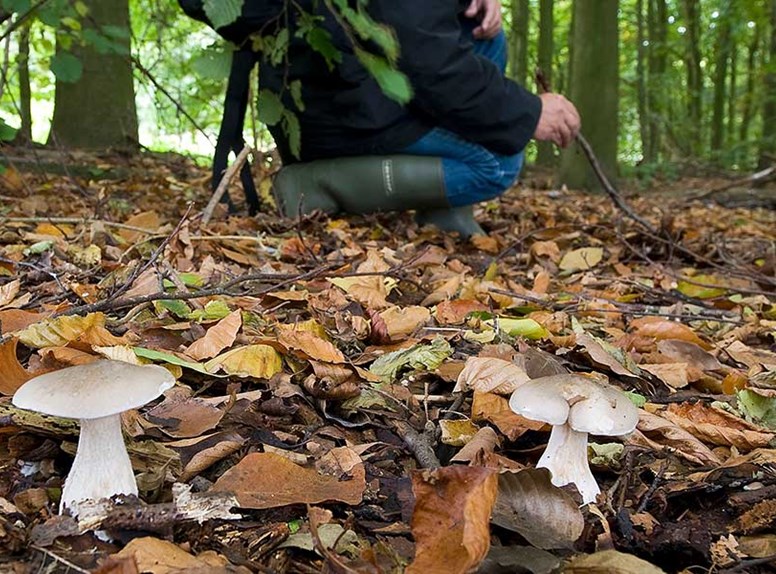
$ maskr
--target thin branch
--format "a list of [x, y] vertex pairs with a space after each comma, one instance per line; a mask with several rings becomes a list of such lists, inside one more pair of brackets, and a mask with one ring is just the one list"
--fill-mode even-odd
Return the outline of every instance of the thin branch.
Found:
[[203, 226], [207, 225], [212, 217], [215, 208], [218, 204], [237, 173], [241, 170], [243, 165], [247, 160], [248, 156], [252, 153], [252, 148], [246, 145], [226, 171], [224, 175], [221, 179], [217, 188], [213, 194], [203, 213], [201, 222]]
[[23, 13], [12, 23], [8, 27], [0, 36], [0, 42], [1, 42], [18, 28], [29, 18], [34, 14], [36, 10], [46, 4], [50, 0], [40, 0], [31, 6], [27, 11]]

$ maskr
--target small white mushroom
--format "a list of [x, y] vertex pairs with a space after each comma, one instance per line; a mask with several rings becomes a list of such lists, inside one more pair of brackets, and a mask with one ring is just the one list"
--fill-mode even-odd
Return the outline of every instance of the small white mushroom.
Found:
[[131, 464], [122, 435], [120, 414], [127, 410], [139, 407], [156, 398], [175, 384], [175, 378], [167, 369], [155, 365], [139, 366], [119, 361], [100, 360], [87, 364], [74, 366], [41, 375], [26, 382], [14, 395], [13, 404], [17, 407], [54, 416], [80, 420], [80, 434], [76, 456], [64, 484], [60, 506], [60, 513], [66, 508], [74, 515], [78, 515], [78, 503], [88, 499], [97, 500], [119, 494], [137, 494], [138, 490]]
[[624, 393], [613, 387], [579, 375], [563, 374], [534, 379], [520, 386], [510, 397], [510, 408], [515, 412], [529, 419], [548, 423], [553, 426], [547, 447], [537, 465], [551, 471], [553, 485], [575, 484], [585, 504], [595, 501], [600, 490], [589, 466], [587, 455], [588, 432], [595, 435], [618, 436], [628, 434], [634, 430], [638, 421], [638, 410]]

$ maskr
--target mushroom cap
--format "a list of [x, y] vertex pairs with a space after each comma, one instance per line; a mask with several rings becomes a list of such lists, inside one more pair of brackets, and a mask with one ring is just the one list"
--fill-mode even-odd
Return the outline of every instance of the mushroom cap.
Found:
[[515, 412], [529, 419], [546, 422], [553, 425], [567, 424], [576, 431], [600, 435], [618, 436], [630, 433], [635, 429], [639, 417], [638, 410], [623, 392], [609, 385], [601, 383], [580, 375], [570, 374], [560, 374], [534, 379], [520, 386], [510, 397], [510, 408]]
[[166, 368], [154, 365], [139, 366], [121, 361], [99, 360], [91, 363], [69, 367], [41, 375], [29, 380], [16, 391], [12, 402], [17, 407], [54, 416], [76, 419], [91, 419], [104, 417], [142, 406], [175, 385], [175, 378]]

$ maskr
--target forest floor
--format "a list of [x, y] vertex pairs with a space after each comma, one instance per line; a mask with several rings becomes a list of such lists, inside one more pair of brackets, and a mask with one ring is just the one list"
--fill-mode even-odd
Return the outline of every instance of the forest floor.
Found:
[[[411, 214], [283, 220], [271, 214], [227, 216], [219, 209], [206, 225], [201, 214], [210, 197], [206, 171], [178, 156], [117, 157], [72, 156], [60, 175], [5, 170], [0, 181], [0, 572], [203, 573], [564, 572], [774, 572], [776, 559], [776, 187], [707, 193], [727, 183], [719, 178], [684, 179], [628, 190], [623, 195], [648, 228], [624, 216], [607, 196], [551, 189], [537, 172], [497, 201], [478, 206], [477, 217], [490, 235], [466, 241], [415, 224]], [[123, 415], [122, 422], [142, 499], [115, 500], [78, 519], [58, 514], [58, 499], [76, 447], [78, 427], [71, 421], [24, 412], [10, 403], [15, 390], [35, 375], [101, 358], [165, 365], [179, 381], [161, 400]], [[547, 443], [549, 427], [518, 416], [508, 408], [509, 393], [529, 379], [562, 372], [576, 372], [618, 386], [639, 408], [639, 426], [625, 438], [590, 437], [589, 457], [602, 494], [584, 507], [574, 486], [556, 487], [536, 464]]]

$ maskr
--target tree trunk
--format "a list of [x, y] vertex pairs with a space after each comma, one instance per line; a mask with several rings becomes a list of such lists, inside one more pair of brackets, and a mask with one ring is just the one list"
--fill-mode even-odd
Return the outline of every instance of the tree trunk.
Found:
[[31, 88], [29, 64], [30, 42], [30, 29], [29, 25], [24, 25], [19, 31], [19, 53], [17, 63], [17, 68], [19, 77], [20, 93], [20, 105], [21, 125], [17, 137], [21, 143], [32, 142]]
[[[583, 130], [606, 172], [612, 178], [616, 173], [617, 164], [619, 53], [618, 18], [618, 0], [574, 0], [574, 13], [573, 52], [571, 64], [571, 83], [570, 98], [578, 108], [582, 118]], [[600, 185], [586, 159], [575, 145], [562, 152], [560, 181], [573, 188], [599, 189]]]
[[703, 79], [701, 65], [700, 38], [700, 6], [697, 0], [683, 0], [684, 15], [686, 22], [685, 42], [688, 101], [687, 105], [688, 121], [687, 130], [690, 138], [688, 147], [696, 156], [701, 148], [702, 138], [701, 120], [702, 116], [702, 101]]
[[94, 29], [109, 26], [128, 31], [124, 39], [112, 37], [112, 41], [121, 45], [122, 54], [98, 52], [91, 43], [84, 46], [74, 46], [72, 52], [83, 64], [83, 74], [74, 84], [56, 80], [55, 106], [49, 142], [68, 147], [91, 149], [114, 147], [137, 149], [138, 132], [130, 51], [128, 0], [84, 0], [90, 11], [83, 23], [85, 29]]
[[[538, 65], [552, 87], [553, 84], [554, 25], [553, 0], [540, 0], [540, 21], [539, 32]], [[549, 142], [538, 142], [538, 150], [537, 165], [550, 166], [555, 163], [555, 154], [553, 145]]]
[[717, 20], [718, 24], [718, 33], [716, 45], [716, 62], [715, 67], [711, 147], [711, 151], [718, 155], [722, 150], [724, 142], [725, 122], [726, 85], [728, 74], [728, 64], [730, 59], [731, 45], [731, 37], [730, 14], [725, 10]]
[[525, 86], [528, 79], [528, 37], [530, 13], [529, 8], [529, 0], [512, 0], [511, 5], [511, 10], [512, 24], [510, 38], [510, 65], [511, 77], [518, 83]]
[[763, 121], [763, 134], [761, 145], [759, 161], [759, 169], [765, 169], [776, 162], [776, 0], [771, 0], [771, 7], [770, 54], [768, 66], [768, 73], [765, 80], [766, 87], [762, 113]]
[[731, 147], [735, 145], [735, 132], [738, 97], [737, 85], [738, 79], [738, 46], [735, 37], [731, 37], [731, 42], [729, 60], [729, 85], [727, 97], [727, 119], [725, 141], [727, 146]]
[[659, 161], [663, 148], [662, 137], [663, 128], [661, 124], [668, 122], [669, 109], [667, 104], [668, 98], [666, 97], [668, 40], [668, 12], [666, 0], [647, 0], [648, 4], [647, 12], [649, 45], [648, 50], [648, 67], [647, 74], [648, 80], [646, 88], [647, 96], [647, 110], [649, 118], [649, 142], [651, 148], [646, 155], [655, 161]]
[[[642, 162], [647, 163], [653, 163], [655, 159], [651, 154], [653, 147], [651, 140], [650, 119], [649, 120], [650, 111], [648, 103], [646, 70], [647, 48], [650, 42], [647, 38], [645, 31], [644, 0], [637, 0], [636, 5], [637, 37], [637, 54], [636, 69], [637, 91], [637, 104], [642, 153]], [[651, 0], [646, 1], [651, 4]]]
[[757, 56], [760, 43], [760, 27], [756, 26], [754, 31], [754, 35], [748, 48], [746, 86], [746, 92], [743, 98], [741, 116], [741, 122], [739, 128], [739, 141], [743, 143], [747, 142], [749, 135], [749, 131], [754, 107], [755, 83], [757, 72], [756, 68], [757, 62]]

